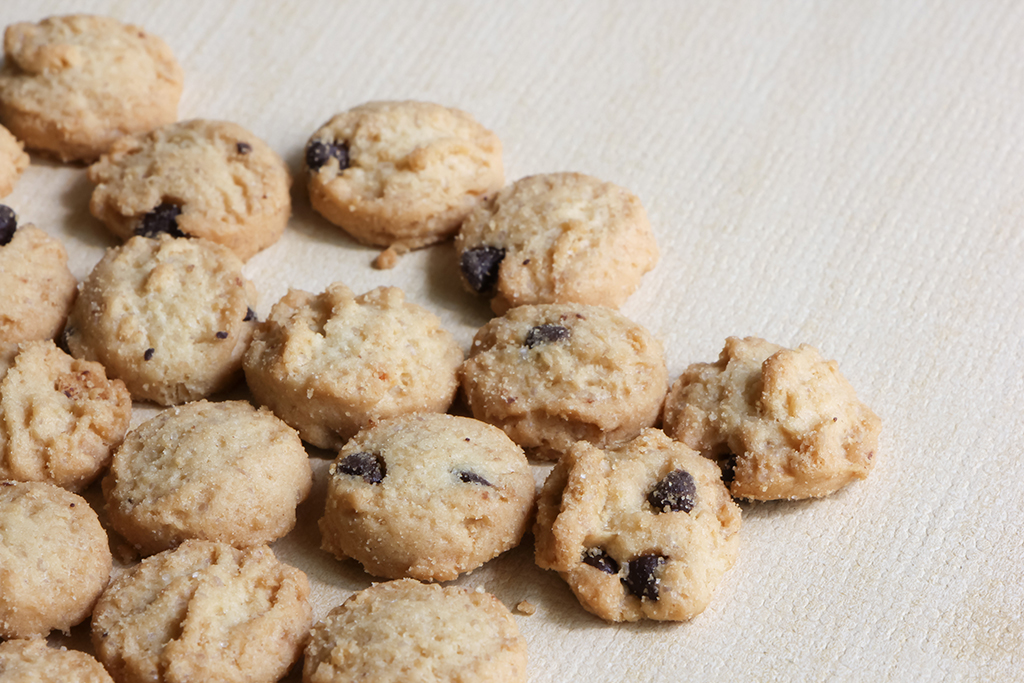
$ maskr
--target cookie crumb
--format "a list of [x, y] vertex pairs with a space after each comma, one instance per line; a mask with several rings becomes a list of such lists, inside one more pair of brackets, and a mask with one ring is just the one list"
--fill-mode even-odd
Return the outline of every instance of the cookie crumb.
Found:
[[535, 605], [527, 600], [524, 600], [519, 602], [516, 606], [516, 610], [521, 614], [527, 616], [531, 616], [536, 613], [537, 609]]
[[373, 263], [374, 267], [380, 270], [386, 270], [394, 268], [398, 263], [402, 252], [393, 245], [380, 252]]

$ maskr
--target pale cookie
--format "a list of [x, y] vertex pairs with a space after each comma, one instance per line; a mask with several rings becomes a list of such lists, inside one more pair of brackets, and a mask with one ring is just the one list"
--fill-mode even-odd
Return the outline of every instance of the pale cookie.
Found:
[[22, 143], [4, 127], [0, 125], [0, 197], [4, 197], [11, 193], [17, 180], [29, 164], [29, 156], [24, 152]]
[[84, 652], [48, 646], [46, 640], [39, 638], [11, 640], [0, 643], [0, 679], [9, 683], [114, 683], [111, 677], [96, 659]]
[[104, 16], [74, 15], [49, 17], [36, 24], [24, 22], [8, 25], [4, 37], [5, 62], [0, 70], [0, 121], [29, 148], [67, 161], [95, 159], [122, 135], [145, 131], [175, 120], [183, 83], [183, 72], [165, 42], [139, 28]]
[[46, 635], [53, 629], [67, 631], [87, 617], [107, 584], [113, 564], [106, 534], [95, 513], [83, 497], [47, 483], [0, 480], [0, 638], [20, 638]]
[[80, 491], [91, 483], [109, 463], [114, 449], [120, 444], [129, 426], [132, 406], [130, 395], [121, 380], [108, 380], [102, 364], [74, 359], [48, 340], [22, 343], [9, 368], [0, 365], [0, 478], [22, 481], [45, 481], [72, 491]]
[[134, 398], [169, 405], [200, 399], [230, 387], [240, 377], [242, 359], [256, 325], [256, 294], [254, 286], [242, 275], [242, 262], [228, 248], [202, 239], [173, 238], [165, 234], [156, 238], [134, 237], [122, 245], [109, 249], [81, 286], [81, 291], [69, 317], [65, 336], [71, 355], [103, 363], [110, 375], [123, 380]]
[[663, 428], [669, 435], [721, 462], [734, 497], [758, 500], [793, 499], [826, 496], [857, 479], [864, 479], [872, 468], [881, 423], [878, 417], [857, 398], [853, 388], [839, 371], [837, 362], [823, 359], [817, 350], [805, 344], [793, 351], [752, 336], [744, 339], [729, 337], [717, 363], [697, 363], [687, 368], [671, 387], [666, 403]]
[[514, 306], [551, 303], [582, 303], [618, 308], [638, 288], [642, 276], [657, 264], [659, 252], [643, 206], [634, 194], [613, 184], [579, 173], [553, 173], [522, 178], [475, 208], [463, 224], [455, 240], [463, 282], [472, 291], [490, 296], [493, 310], [500, 315]]
[[278, 561], [266, 545], [240, 550], [224, 544], [202, 541], [187, 541], [177, 548], [147, 558], [113, 580], [96, 605], [91, 624], [91, 636], [98, 658], [119, 683], [184, 683], [190, 681], [217, 681], [221, 683], [270, 683], [281, 679], [302, 653], [312, 622], [308, 579], [302, 571]]
[[173, 123], [144, 134], [120, 138], [88, 171], [89, 179], [96, 184], [89, 207], [92, 213], [123, 241], [134, 235], [152, 237], [165, 232], [174, 236], [201, 237], [231, 248], [243, 261], [277, 241], [283, 233], [291, 212], [290, 193], [291, 177], [282, 159], [259, 138], [235, 123], [205, 120]]
[[202, 401], [166, 409], [130, 432], [115, 454], [108, 474], [103, 481], [103, 491], [110, 525], [145, 555], [171, 548], [190, 538], [224, 542], [239, 547], [269, 543], [287, 534], [296, 524], [296, 507], [311, 489], [312, 473], [308, 457], [296, 432], [267, 410], [254, 408], [245, 401], [206, 402]]
[[18, 227], [15, 212], [5, 205], [0, 205], [0, 293], [0, 343], [48, 339], [55, 337], [63, 328], [77, 291], [77, 281], [67, 266], [67, 253], [62, 243], [31, 224]]
[[527, 527], [534, 501], [534, 479], [523, 451], [500, 430], [477, 420], [442, 414], [411, 414], [380, 421], [364, 430], [346, 444], [330, 468], [326, 508], [320, 523], [322, 547], [340, 559], [355, 558], [370, 574], [391, 578], [409, 577], [421, 580], [446, 581], [472, 570], [518, 544]]
[[705, 609], [725, 572], [734, 564], [738, 552], [741, 515], [739, 507], [732, 501], [715, 464], [655, 429], [649, 429], [623, 447], [604, 451], [582, 441], [565, 454], [551, 471], [539, 497], [537, 520], [534, 527], [537, 565], [559, 572], [587, 610], [608, 621], [635, 621], [643, 618], [678, 621], [691, 619]]
[[500, 427], [533, 457], [554, 459], [580, 439], [602, 447], [612, 447], [624, 443], [658, 420], [667, 387], [667, 373], [661, 344], [645, 328], [607, 307], [551, 304], [518, 307], [484, 325], [476, 334], [469, 355], [462, 368], [462, 386], [473, 416]]
[[453, 586], [447, 587], [420, 583], [412, 579], [403, 579], [374, 585], [354, 595], [333, 610], [315, 626], [305, 652], [303, 683], [345, 683], [358, 680], [364, 683], [404, 683], [408, 681], [427, 683], [513, 683], [526, 681], [527, 654], [525, 641], [508, 609], [492, 595]]
[[485, 194], [499, 190], [504, 182], [500, 140], [467, 113], [432, 103], [409, 101], [369, 102], [337, 115], [313, 134], [306, 147], [305, 157], [310, 201], [319, 213], [363, 244], [415, 249], [453, 236], [464, 218]]
[[371, 421], [412, 412], [445, 412], [452, 402], [458, 386], [457, 371], [463, 357], [462, 349], [436, 316], [419, 305], [406, 301], [400, 288], [381, 287], [358, 296], [341, 283], [333, 283], [319, 296], [293, 289], [274, 306], [267, 320], [260, 324], [244, 362], [246, 381], [255, 398], [294, 428], [304, 440], [321, 448], [336, 450]]

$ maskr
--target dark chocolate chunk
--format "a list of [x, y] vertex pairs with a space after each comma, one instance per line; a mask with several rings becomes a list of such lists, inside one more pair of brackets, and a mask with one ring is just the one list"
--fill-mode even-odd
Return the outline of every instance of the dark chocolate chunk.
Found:
[[386, 466], [384, 460], [381, 456], [367, 452], [358, 452], [347, 456], [338, 463], [336, 471], [344, 474], [362, 477], [367, 483], [374, 484], [381, 483], [386, 474]]
[[609, 574], [616, 574], [619, 570], [619, 565], [603, 548], [593, 547], [585, 550], [582, 558], [582, 562]]
[[481, 476], [470, 471], [461, 470], [456, 473], [462, 482], [479, 484], [487, 486], [492, 486], [491, 483]]
[[306, 164], [311, 171], [316, 171], [328, 163], [332, 157], [338, 159], [339, 170], [343, 170], [349, 167], [349, 150], [347, 145], [343, 143], [331, 142], [327, 142], [315, 140], [311, 142], [306, 151]]
[[526, 336], [524, 343], [528, 348], [533, 348], [538, 345], [562, 341], [569, 338], [571, 331], [567, 328], [559, 325], [549, 324], [543, 324], [534, 327], [529, 330]]
[[625, 575], [621, 580], [629, 592], [642, 599], [658, 600], [659, 591], [659, 581], [655, 574], [656, 569], [667, 559], [658, 555], [641, 555], [633, 560], [627, 562]]
[[239, 141], [236, 145], [236, 149], [239, 154], [244, 155], [248, 154], [253, 150], [252, 146], [248, 143], [243, 141]]
[[222, 340], [227, 339], [229, 335], [229, 333], [225, 331], [219, 331], [215, 333], [215, 335], [217, 339]]
[[148, 348], [144, 353], [144, 361], [148, 361], [152, 359], [155, 353], [155, 349], [153, 348]]
[[487, 246], [467, 250], [461, 254], [460, 265], [463, 276], [472, 290], [478, 293], [485, 293], [493, 290], [497, 283], [500, 265], [505, 256], [506, 249]]
[[255, 311], [251, 307], [247, 307], [246, 313], [243, 319], [243, 322], [248, 322], [257, 320], [257, 316]]
[[9, 206], [0, 204], [0, 246], [6, 245], [12, 240], [17, 228], [17, 220], [15, 212]]
[[166, 233], [173, 237], [184, 237], [188, 236], [177, 227], [177, 218], [182, 212], [181, 207], [175, 204], [164, 202], [145, 215], [141, 223], [135, 230], [135, 234], [149, 238], [154, 238], [162, 233]]
[[667, 474], [654, 488], [648, 495], [647, 499], [656, 512], [675, 511], [690, 512], [696, 504], [696, 486], [692, 475], [680, 468]]

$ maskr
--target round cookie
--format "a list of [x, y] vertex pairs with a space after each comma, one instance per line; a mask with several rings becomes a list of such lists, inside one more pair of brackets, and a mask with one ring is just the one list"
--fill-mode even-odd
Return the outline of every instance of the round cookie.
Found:
[[308, 495], [313, 477], [308, 457], [296, 432], [267, 410], [254, 408], [245, 401], [208, 402], [204, 400], [164, 410], [130, 432], [115, 454], [108, 474], [103, 481], [103, 491], [110, 525], [145, 555], [173, 547], [190, 538], [224, 542], [239, 547], [269, 543], [287, 534], [296, 524], [296, 506]]
[[65, 338], [72, 356], [102, 362], [109, 374], [123, 380], [134, 398], [168, 406], [202, 398], [231, 386], [240, 376], [242, 359], [256, 325], [256, 289], [242, 274], [242, 262], [228, 248], [202, 239], [173, 238], [163, 233], [158, 238], [135, 237], [108, 251], [85, 280], [68, 320]]
[[392, 578], [410, 577], [421, 580], [447, 581], [475, 568], [518, 544], [528, 526], [536, 486], [524, 452], [499, 429], [474, 419], [443, 414], [411, 414], [383, 420], [357, 434], [343, 449], [330, 467], [326, 508], [319, 525], [323, 537], [322, 547], [340, 559], [352, 556], [371, 574]]
[[281, 679], [301, 654], [313, 621], [306, 574], [277, 560], [268, 546], [239, 550], [225, 544], [202, 541], [187, 541], [177, 548], [147, 558], [113, 580], [96, 605], [91, 624], [91, 636], [98, 658], [119, 683], [170, 683], [186, 681], [218, 681], [224, 683], [270, 683]]
[[12, 192], [15, 184], [23, 171], [28, 167], [30, 160], [28, 155], [24, 152], [22, 143], [4, 127], [0, 125], [0, 197], [4, 197]]
[[22, 481], [45, 481], [72, 491], [79, 491], [89, 485], [109, 463], [114, 449], [119, 445], [129, 427], [132, 405], [129, 393], [120, 380], [108, 380], [103, 366], [98, 363], [75, 359], [62, 351], [50, 340], [21, 343], [9, 367], [0, 364], [0, 478]]
[[400, 288], [380, 287], [358, 296], [341, 283], [333, 283], [319, 296], [293, 289], [274, 306], [267, 320], [260, 324], [243, 362], [247, 383], [255, 398], [296, 429], [304, 440], [321, 448], [336, 450], [371, 421], [412, 412], [446, 412], [458, 388], [457, 371], [463, 357], [461, 348], [435, 315], [420, 306], [406, 301]]
[[18, 227], [15, 212], [5, 205], [0, 205], [0, 293], [0, 343], [47, 339], [55, 337], [62, 329], [77, 292], [77, 281], [67, 266], [67, 253], [62, 243], [31, 224]]
[[541, 490], [534, 530], [537, 565], [559, 572], [587, 610], [608, 621], [635, 621], [642, 618], [679, 621], [693, 618], [707, 607], [722, 576], [734, 564], [739, 547], [740, 510], [730, 497], [714, 463], [655, 429], [648, 429], [624, 447], [603, 451], [583, 441], [577, 444], [557, 462]]
[[396, 683], [408, 681], [460, 681], [513, 683], [526, 681], [527, 650], [525, 642], [508, 610], [492, 595], [453, 586], [449, 587], [420, 583], [412, 579], [403, 579], [374, 585], [354, 595], [333, 610], [313, 628], [310, 643], [306, 646], [303, 673], [303, 683], [340, 683], [357, 680], [366, 683]]
[[333, 117], [310, 137], [305, 154], [310, 199], [314, 209], [362, 243], [374, 246], [394, 246], [404, 250], [426, 246], [454, 235], [463, 219], [482, 197], [501, 188], [504, 182], [500, 140], [466, 112], [427, 102], [405, 101], [369, 102]]
[[21, 638], [46, 635], [53, 629], [66, 631], [87, 617], [107, 584], [113, 564], [106, 534], [95, 512], [82, 497], [48, 483], [1, 480], [0, 485], [0, 638]]
[[91, 212], [124, 241], [136, 234], [151, 237], [164, 231], [174, 236], [201, 237], [231, 248], [243, 261], [277, 241], [283, 233], [291, 211], [290, 195], [291, 177], [285, 164], [273, 150], [243, 127], [224, 121], [193, 120], [169, 124], [147, 133], [120, 138], [88, 171], [89, 179], [96, 184], [90, 203]]
[[64, 648], [48, 647], [46, 641], [41, 638], [10, 640], [0, 644], [0, 680], [18, 683], [113, 683], [113, 679], [96, 659], [84, 652]]
[[582, 439], [604, 448], [619, 445], [636, 436], [644, 428], [654, 425], [660, 414], [668, 382], [662, 346], [645, 328], [606, 307], [565, 304], [520, 306], [484, 325], [477, 333], [461, 372], [462, 387], [474, 417], [499, 426], [532, 456], [553, 459]]
[[555, 173], [526, 177], [515, 182], [475, 208], [466, 218], [455, 240], [463, 283], [472, 291], [490, 296], [493, 310], [500, 315], [512, 307], [531, 304], [576, 303], [619, 307], [638, 287], [642, 276], [655, 266], [660, 255], [643, 206], [634, 194], [613, 184], [580, 173]]
[[5, 60], [0, 73], [0, 121], [29, 148], [68, 161], [90, 161], [98, 157], [117, 137], [148, 130], [175, 120], [184, 76], [169, 47], [160, 39], [139, 28], [108, 17], [84, 15], [52, 16], [37, 23], [20, 22], [7, 26], [4, 37]]

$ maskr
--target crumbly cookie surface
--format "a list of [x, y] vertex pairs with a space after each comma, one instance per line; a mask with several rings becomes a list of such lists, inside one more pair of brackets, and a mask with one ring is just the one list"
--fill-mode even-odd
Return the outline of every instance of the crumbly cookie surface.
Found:
[[534, 529], [537, 565], [559, 572], [587, 610], [608, 621], [635, 621], [643, 618], [678, 621], [691, 619], [705, 609], [725, 572], [734, 564], [738, 550], [741, 513], [724, 486], [714, 463], [656, 429], [649, 429], [620, 449], [602, 450], [581, 441], [560, 459], [542, 487]]
[[301, 438], [318, 447], [337, 450], [372, 420], [413, 412], [446, 412], [458, 387], [457, 370], [464, 356], [459, 345], [434, 314], [419, 305], [406, 301], [401, 289], [384, 286], [357, 296], [342, 283], [334, 283], [318, 296], [294, 289], [275, 304], [267, 320], [260, 324], [244, 362], [247, 384], [257, 400], [299, 431]]
[[0, 124], [0, 197], [4, 197], [11, 193], [16, 182], [24, 170], [28, 167], [30, 160], [28, 154], [24, 153], [23, 144], [8, 130]]
[[231, 248], [243, 261], [280, 239], [291, 212], [290, 193], [291, 177], [282, 159], [265, 143], [243, 127], [233, 123], [200, 119], [168, 124], [147, 133], [120, 138], [88, 171], [89, 179], [96, 184], [90, 202], [91, 213], [106, 224], [115, 235], [125, 240], [134, 235], [152, 236], [160, 232], [208, 239]]
[[529, 304], [564, 303], [596, 304], [617, 308], [638, 288], [642, 276], [656, 265], [660, 253], [640, 199], [626, 189], [580, 173], [555, 173], [524, 177], [478, 205], [463, 222], [455, 242], [463, 281], [470, 290], [490, 296], [493, 310], [500, 315], [512, 307]]
[[8, 681], [12, 683], [114, 683], [108, 673], [96, 659], [84, 652], [48, 646], [46, 640], [39, 638], [9, 640], [0, 644], [0, 680]]
[[0, 71], [0, 121], [29, 148], [68, 161], [93, 161], [122, 135], [149, 130], [175, 120], [183, 82], [183, 72], [165, 42], [140, 28], [106, 17], [85, 15], [52, 16], [37, 23], [20, 22], [9, 25], [4, 34], [5, 61]]
[[208, 402], [204, 400], [166, 409], [130, 432], [114, 456], [110, 471], [102, 483], [109, 523], [143, 554], [150, 554], [173, 547], [190, 538], [224, 542], [239, 547], [269, 543], [287, 534], [296, 523], [296, 507], [311, 489], [312, 473], [307, 454], [296, 432], [266, 409], [257, 409], [243, 401]]
[[63, 328], [77, 291], [77, 281], [67, 267], [67, 253], [62, 243], [30, 223], [17, 228], [16, 218], [10, 208], [0, 204], [0, 223], [8, 226], [7, 235], [0, 228], [0, 292], [0, 342], [15, 342], [53, 338]]
[[53, 629], [66, 631], [87, 617], [108, 581], [112, 566], [112, 559], [105, 532], [96, 514], [83, 497], [47, 483], [0, 480], [0, 638], [21, 638], [46, 635]]
[[442, 414], [411, 414], [380, 421], [357, 434], [342, 450], [330, 468], [326, 508], [320, 523], [324, 549], [341, 559], [353, 557], [375, 576], [440, 581], [452, 580], [517, 545], [528, 525], [534, 499], [534, 480], [524, 452], [499, 429], [474, 419]]
[[611, 447], [624, 443], [658, 420], [667, 387], [667, 373], [661, 344], [645, 328], [607, 307], [565, 304], [520, 306], [487, 323], [477, 332], [461, 372], [462, 387], [474, 416], [500, 427], [532, 456], [554, 459], [580, 439], [602, 447]]
[[716, 363], [694, 363], [673, 383], [666, 401], [664, 424], [665, 432], [707, 456], [720, 460], [732, 477], [730, 487], [733, 496], [755, 500], [792, 499], [825, 496], [858, 479], [864, 479], [872, 468], [881, 422], [875, 413], [861, 402], [834, 360], [825, 360], [815, 348], [805, 344], [791, 350], [755, 337], [742, 338], [730, 337]]
[[300, 655], [312, 623], [308, 579], [304, 573], [279, 561], [266, 545], [240, 550], [225, 544], [202, 541], [187, 541], [177, 548], [147, 558], [113, 580], [96, 605], [91, 624], [92, 641], [99, 659], [119, 683], [184, 683], [188, 681], [215, 681], [246, 683], [269, 683], [281, 679]]
[[255, 324], [256, 289], [242, 274], [242, 262], [228, 248], [202, 239], [173, 238], [165, 234], [155, 238], [133, 237], [122, 245], [109, 249], [84, 282], [70, 316], [65, 336], [72, 355], [102, 363], [110, 375], [123, 380], [134, 398], [169, 405], [197, 400], [228, 387], [240, 377], [242, 357], [250, 342]]
[[394, 246], [409, 249], [425, 246], [453, 236], [464, 218], [482, 197], [501, 188], [504, 182], [500, 139], [465, 112], [432, 103], [411, 101], [369, 102], [337, 115], [313, 134], [306, 146], [309, 196], [314, 208], [357, 240], [373, 246]]
[[395, 683], [407, 681], [438, 682], [526, 682], [527, 647], [510, 613], [494, 596], [453, 586], [447, 587], [420, 583], [412, 579], [402, 579], [374, 585], [354, 595], [332, 611], [314, 627], [305, 655], [303, 683], [338, 683], [357, 680], [367, 683]]

